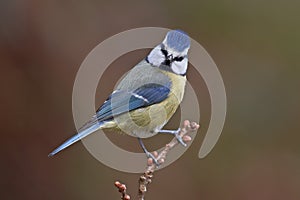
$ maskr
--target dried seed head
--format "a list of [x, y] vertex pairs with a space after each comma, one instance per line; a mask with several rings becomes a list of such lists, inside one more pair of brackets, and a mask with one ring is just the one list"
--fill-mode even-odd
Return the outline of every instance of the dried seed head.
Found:
[[147, 163], [148, 166], [151, 166], [153, 163], [153, 159], [152, 158], [148, 158]]
[[187, 142], [191, 141], [191, 137], [189, 135], [185, 135], [184, 137], [183, 135], [183, 141], [186, 142]]
[[160, 164], [164, 163], [165, 161], [162, 157], [159, 161]]
[[145, 176], [141, 176], [140, 179], [141, 182], [143, 182], [147, 179], [146, 178]]
[[113, 184], [115, 184], [115, 186], [119, 188], [122, 184], [118, 181], [117, 181]]
[[184, 127], [186, 127], [190, 125], [190, 122], [187, 120], [185, 120], [183, 124]]
[[123, 184], [122, 185], [118, 187], [122, 190], [126, 190], [126, 186], [127, 185]]

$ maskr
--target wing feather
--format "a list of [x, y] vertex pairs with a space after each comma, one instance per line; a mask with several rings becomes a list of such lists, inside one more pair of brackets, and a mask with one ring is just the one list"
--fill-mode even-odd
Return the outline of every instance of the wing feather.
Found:
[[151, 83], [150, 84], [146, 84], [140, 87], [133, 91], [119, 90], [114, 91], [98, 110], [96, 111], [96, 115], [94, 115], [92, 119], [85, 124], [80, 130], [85, 129], [99, 122], [107, 121], [112, 119], [117, 116], [127, 112], [133, 111], [133, 110], [149, 106], [154, 104], [159, 103], [167, 98], [170, 92], [171, 83], [164, 85], [159, 84]]

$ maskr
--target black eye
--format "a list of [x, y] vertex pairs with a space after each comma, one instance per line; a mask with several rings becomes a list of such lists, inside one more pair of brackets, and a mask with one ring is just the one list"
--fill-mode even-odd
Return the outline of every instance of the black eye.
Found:
[[168, 55], [168, 51], [164, 49], [161, 49], [161, 51], [166, 58]]
[[182, 57], [176, 57], [172, 60], [179, 61], [180, 62], [181, 61], [185, 58]]

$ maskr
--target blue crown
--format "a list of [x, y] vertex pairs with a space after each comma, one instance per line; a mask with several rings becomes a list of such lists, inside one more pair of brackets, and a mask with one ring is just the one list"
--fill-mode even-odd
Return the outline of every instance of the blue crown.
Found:
[[185, 49], [190, 47], [190, 39], [188, 35], [184, 31], [180, 30], [172, 30], [168, 32], [166, 38], [166, 45], [171, 48], [179, 52], [181, 52], [185, 50]]

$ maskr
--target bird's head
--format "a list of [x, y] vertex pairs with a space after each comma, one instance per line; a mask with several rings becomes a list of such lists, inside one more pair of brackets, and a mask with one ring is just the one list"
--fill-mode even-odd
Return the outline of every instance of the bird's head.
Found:
[[188, 64], [188, 59], [187, 54], [190, 47], [190, 39], [188, 35], [184, 32], [180, 30], [172, 30], [167, 33], [167, 34], [163, 42], [154, 48], [147, 57], [147, 61], [152, 65], [156, 67], [162, 67], [162, 68], [172, 72], [179, 75], [186, 75], [187, 68]]

